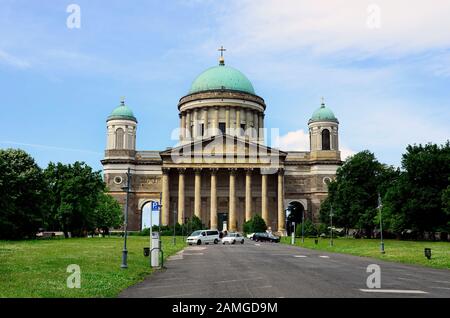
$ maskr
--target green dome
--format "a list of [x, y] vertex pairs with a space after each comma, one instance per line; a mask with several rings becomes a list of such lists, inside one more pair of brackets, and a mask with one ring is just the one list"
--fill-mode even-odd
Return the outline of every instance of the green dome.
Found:
[[210, 68], [205, 71], [198, 76], [191, 85], [190, 94], [208, 90], [225, 89], [240, 91], [252, 94], [256, 94], [255, 93], [253, 86], [246, 76], [238, 70], [231, 67], [225, 66], [224, 64], [220, 64], [220, 65]]
[[322, 103], [320, 108], [317, 109], [313, 114], [309, 122], [325, 121], [329, 121], [338, 122], [338, 121], [334, 114], [331, 110], [330, 108], [326, 107], [324, 103]]
[[129, 107], [125, 105], [124, 101], [121, 101], [121, 104], [113, 110], [113, 111], [109, 117], [108, 115], [108, 120], [117, 119], [125, 119], [132, 120], [137, 122], [137, 121], [132, 111]]

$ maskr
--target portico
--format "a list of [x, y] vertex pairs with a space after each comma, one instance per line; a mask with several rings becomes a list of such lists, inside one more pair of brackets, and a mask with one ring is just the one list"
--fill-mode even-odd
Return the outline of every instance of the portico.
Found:
[[[163, 178], [164, 182], [162, 196], [163, 200], [162, 211], [162, 221], [164, 226], [172, 223], [173, 208], [176, 207], [177, 222], [182, 224], [185, 217], [189, 218], [196, 214], [207, 227], [217, 229], [219, 212], [228, 214], [228, 229], [232, 231], [242, 230], [243, 222], [250, 220], [254, 214], [259, 214], [274, 231], [284, 231], [285, 223], [284, 189], [283, 185], [284, 173], [283, 169], [278, 169], [274, 174], [267, 174], [263, 169], [230, 167], [215, 168], [207, 167], [191, 167], [187, 168], [163, 168]], [[218, 199], [222, 200], [222, 207], [227, 206], [227, 208], [218, 211]], [[217, 181], [218, 175], [221, 180]]]

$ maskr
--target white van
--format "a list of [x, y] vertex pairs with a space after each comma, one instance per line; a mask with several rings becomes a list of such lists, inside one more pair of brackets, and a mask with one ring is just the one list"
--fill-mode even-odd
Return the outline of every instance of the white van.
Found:
[[187, 238], [186, 242], [190, 245], [195, 244], [199, 245], [203, 244], [207, 244], [211, 243], [218, 244], [220, 239], [218, 230], [199, 230], [194, 232]]

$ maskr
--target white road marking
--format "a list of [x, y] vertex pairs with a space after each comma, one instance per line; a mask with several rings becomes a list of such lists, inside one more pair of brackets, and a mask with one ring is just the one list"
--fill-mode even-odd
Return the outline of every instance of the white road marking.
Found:
[[299, 258], [305, 258], [308, 256], [302, 255], [294, 255], [294, 257]]
[[215, 284], [224, 283], [228, 283], [244, 281], [255, 280], [260, 280], [265, 278], [262, 277], [256, 277], [256, 278], [240, 279], [230, 280], [226, 280], [222, 281], [212, 282]]
[[373, 288], [375, 289], [359, 289], [360, 291], [365, 292], [384, 293], [395, 293], [414, 294], [428, 294], [427, 292], [419, 290], [404, 290], [386, 289], [379, 289]]
[[191, 251], [199, 251], [204, 250], [207, 248], [205, 247], [187, 247], [186, 250]]
[[438, 283], [450, 284], [450, 281], [432, 281]]
[[437, 289], [441, 289], [450, 290], [450, 287], [429, 287], [432, 288]]
[[255, 246], [260, 246], [262, 244], [255, 244]]
[[318, 256], [321, 258], [329, 258], [329, 256]]
[[204, 255], [204, 253], [183, 253], [183, 255], [190, 255], [188, 256], [195, 255]]

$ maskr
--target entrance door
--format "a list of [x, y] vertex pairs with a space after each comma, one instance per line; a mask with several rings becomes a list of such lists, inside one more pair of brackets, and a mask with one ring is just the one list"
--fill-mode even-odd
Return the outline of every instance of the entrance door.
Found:
[[228, 220], [228, 213], [218, 213], [218, 230], [220, 231], [224, 230], [223, 229], [224, 222], [227, 222]]

